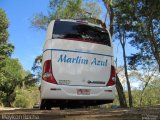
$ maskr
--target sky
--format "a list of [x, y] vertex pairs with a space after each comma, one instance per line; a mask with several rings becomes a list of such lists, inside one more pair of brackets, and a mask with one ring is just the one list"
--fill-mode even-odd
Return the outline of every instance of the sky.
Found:
[[43, 13], [47, 12], [48, 5], [48, 1], [50, 0], [0, 0], [0, 8], [2, 8], [6, 13], [10, 24], [9, 25], [8, 31], [9, 33], [9, 42], [11, 42], [15, 47], [14, 53], [13, 53], [12, 57], [14, 58], [18, 58], [23, 66], [25, 70], [31, 70], [34, 60], [36, 56], [41, 54], [42, 52], [43, 45], [45, 38], [45, 31], [38, 30], [32, 27], [31, 26], [31, 19], [36, 13], [43, 12]]
[[[14, 58], [18, 58], [20, 62], [25, 70], [31, 70], [35, 58], [42, 53], [43, 46], [46, 34], [46, 32], [41, 30], [38, 30], [32, 27], [31, 26], [31, 20], [34, 15], [41, 12], [45, 14], [47, 14], [48, 7], [49, 3], [49, 0], [0, 0], [0, 8], [2, 8], [6, 13], [10, 24], [9, 25], [8, 31], [9, 33], [9, 42], [13, 44], [15, 47], [14, 53], [13, 53], [12, 57]], [[122, 53], [121, 46], [120, 46], [118, 41], [117, 41], [113, 43], [114, 45], [114, 49], [115, 59], [117, 56], [118, 60], [118, 65], [123, 65]], [[127, 51], [127, 55], [130, 55], [134, 51], [133, 47], [132, 49], [128, 43], [126, 47]], [[102, 8], [103, 8], [102, 11], [105, 11], [106, 12], [104, 5]], [[103, 13], [102, 17], [104, 16], [104, 12]]]

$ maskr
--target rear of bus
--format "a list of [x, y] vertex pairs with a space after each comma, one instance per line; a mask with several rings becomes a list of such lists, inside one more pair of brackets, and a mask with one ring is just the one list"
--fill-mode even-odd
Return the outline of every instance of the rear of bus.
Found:
[[51, 107], [58, 107], [63, 108], [67, 107], [69, 108], [77, 106], [78, 107], [110, 103], [114, 100], [115, 84], [115, 73], [113, 53], [113, 49], [109, 32], [105, 29], [93, 24], [84, 21], [68, 20], [55, 20], [50, 23], [48, 27], [46, 40], [43, 51], [43, 59], [42, 66], [43, 70], [42, 74], [41, 91], [41, 109], [51, 109]]

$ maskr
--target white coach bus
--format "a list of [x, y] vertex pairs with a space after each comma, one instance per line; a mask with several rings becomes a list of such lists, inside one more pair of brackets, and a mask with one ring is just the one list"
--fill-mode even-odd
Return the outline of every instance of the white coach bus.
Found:
[[45, 109], [49, 110], [52, 107], [60, 107], [61, 109], [68, 108], [80, 107], [97, 105], [114, 102], [115, 94], [115, 73], [113, 52], [113, 48], [111, 39], [109, 31], [107, 29], [103, 28], [99, 25], [97, 25], [84, 21], [79, 20], [75, 20], [59, 19], [60, 20], [55, 20], [50, 23], [48, 27], [45, 44], [44, 45], [43, 52], [42, 69], [43, 67], [41, 86], [40, 92], [41, 94], [41, 100], [40, 109]]

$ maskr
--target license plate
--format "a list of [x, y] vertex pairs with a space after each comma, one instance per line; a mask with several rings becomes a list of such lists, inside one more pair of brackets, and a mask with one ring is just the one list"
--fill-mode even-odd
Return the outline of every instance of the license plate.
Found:
[[90, 95], [90, 90], [88, 89], [77, 89], [77, 94], [80, 95]]

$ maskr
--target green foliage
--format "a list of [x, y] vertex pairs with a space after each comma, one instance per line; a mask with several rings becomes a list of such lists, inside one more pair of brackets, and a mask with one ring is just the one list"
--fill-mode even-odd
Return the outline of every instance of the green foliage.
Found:
[[14, 59], [9, 58], [5, 59], [5, 66], [1, 68], [0, 75], [0, 90], [2, 94], [2, 97], [1, 95], [0, 100], [5, 104], [3, 105], [10, 106], [12, 102], [13, 102], [15, 97], [15, 93], [14, 91], [16, 87], [16, 86], [20, 85], [22, 79], [24, 78], [25, 74], [21, 64], [19, 63], [18, 59]]
[[7, 43], [8, 37], [8, 31], [7, 33], [8, 24], [9, 24], [5, 13], [0, 7], [0, 19], [1, 17], [0, 22], [0, 70], [2, 66], [1, 67], [2, 63], [2, 60], [6, 58], [7, 57], [11, 56], [12, 51], [13, 53], [14, 47], [12, 44]]
[[19, 59], [12, 59], [11, 56], [12, 52], [13, 54], [14, 47], [13, 45], [7, 42], [8, 38], [8, 34], [7, 30], [8, 26], [8, 21], [5, 13], [0, 7], [0, 103], [4, 105], [4, 106], [8, 106], [10, 107], [15, 99], [16, 95], [15, 89], [17, 88], [15, 87], [34, 86], [35, 86], [35, 81], [36, 81], [31, 73], [26, 74], [22, 66], [18, 60]]
[[28, 108], [32, 108], [34, 104], [39, 102], [39, 96], [40, 98], [39, 93], [39, 91], [37, 87], [31, 87], [27, 89], [23, 89], [17, 88], [16, 91], [16, 96], [15, 100], [13, 104], [14, 107]]
[[33, 65], [32, 69], [34, 73], [34, 78], [35, 78], [37, 82], [41, 82], [40, 81], [42, 70], [41, 64], [42, 62], [42, 55], [40, 55], [36, 57], [34, 62]]
[[62, 18], [70, 18], [75, 16], [80, 12], [81, 8], [80, 9], [82, 1], [80, 0], [57, 0], [59, 1], [55, 0], [51, 0], [49, 4], [49, 11], [47, 16], [45, 15], [42, 14], [44, 13], [39, 13], [35, 15], [31, 22], [32, 26], [37, 27], [35, 28], [46, 30], [47, 27], [49, 22], [52, 20]]
[[[159, 104], [160, 104], [160, 97], [158, 96], [160, 91], [160, 86], [158, 87], [154, 87], [156, 88], [149, 86], [148, 87], [145, 91], [143, 95], [142, 107], [149, 106], [153, 106]], [[132, 91], [133, 99], [133, 103], [134, 107], [141, 107], [139, 106], [140, 104], [141, 92], [143, 91], [136, 89]]]
[[[122, 46], [124, 59], [125, 70], [127, 67], [126, 63], [125, 48], [126, 42], [129, 42], [132, 46], [136, 48], [138, 52], [129, 57], [128, 58], [129, 64], [130, 69], [136, 69], [138, 68], [150, 70], [150, 67], [146, 68], [146, 65], [150, 66], [156, 62], [158, 63], [160, 67], [160, 42], [159, 36], [160, 30], [160, 20], [159, 15], [160, 17], [159, 9], [160, 5], [158, 4], [160, 0], [156, 0], [151, 2], [147, 0], [138, 0], [140, 1], [134, 0], [135, 1], [127, 0], [129, 1], [124, 0], [118, 1], [120, 0], [114, 0], [112, 5], [114, 14], [114, 35], [117, 41], [119, 39]], [[143, 90], [142, 89], [142, 94], [149, 82], [148, 82], [143, 86], [145, 86]], [[130, 91], [129, 86], [129, 82], [127, 79], [128, 91]], [[127, 71], [126, 69], [125, 73], [126, 79], [127, 77]], [[110, 1], [106, 0], [106, 3]], [[159, 66], [159, 71], [160, 69], [160, 68]], [[131, 98], [130, 96], [129, 99]]]
[[125, 75], [127, 85], [129, 100], [129, 106], [131, 107], [133, 106], [132, 101], [132, 96], [131, 92], [130, 81], [128, 75], [128, 70], [127, 72], [128, 68], [127, 63], [126, 48], [125, 48], [127, 40], [128, 35], [130, 31], [129, 32], [129, 27], [127, 21], [129, 18], [129, 16], [125, 15], [124, 11], [127, 15], [126, 9], [127, 10], [131, 7], [128, 7], [129, 3], [130, 2], [118, 1], [120, 2], [116, 3], [113, 10], [114, 10], [114, 32], [115, 38], [119, 40], [122, 48], [123, 54], [124, 65]]
[[[160, 98], [159, 94], [160, 90], [160, 84], [157, 85], [158, 82], [159, 84], [159, 81], [154, 81], [154, 84], [149, 84], [149, 85], [146, 89], [143, 95], [143, 98], [141, 107], [152, 106], [154, 106], [160, 104]], [[133, 91], [132, 89], [133, 104], [134, 107], [140, 107], [140, 101], [142, 90], [138, 89], [134, 89]], [[117, 94], [116, 97], [113, 103], [111, 104], [114, 105], [118, 105], [119, 107], [119, 102]], [[128, 95], [126, 91], [125, 94], [127, 99], [128, 99]]]
[[13, 79], [18, 82], [20, 82], [21, 79], [24, 79], [25, 75], [25, 70], [24, 72], [23, 68], [18, 59], [6, 59], [6, 66], [2, 69], [5, 73], [10, 75], [12, 78]]
[[37, 85], [39, 81], [37, 77], [29, 71], [26, 71], [26, 73], [25, 77], [22, 81], [22, 83], [21, 87], [24, 88], [28, 88], [33, 87]]
[[8, 34], [7, 30], [9, 22], [8, 24], [8, 20], [4, 11], [0, 8], [0, 44], [6, 42], [8, 38]]
[[154, 63], [156, 59], [156, 61], [160, 67], [160, 41], [159, 37], [160, 29], [160, 15], [158, 7], [159, 9], [160, 7], [160, 1], [158, 0], [151, 1], [145, 0], [140, 0], [127, 3], [129, 2], [124, 1], [119, 4], [121, 7], [123, 4], [123, 7], [120, 12], [120, 13], [127, 18], [125, 18], [126, 22], [125, 22], [128, 27], [129, 34], [128, 37], [131, 38], [130, 44], [138, 50], [138, 52], [129, 57], [129, 63], [132, 69], [136, 69], [139, 65], [142, 65], [142, 61], [148, 64], [148, 60], [149, 61]]
[[[16, 96], [16, 92], [15, 91], [16, 87], [18, 87], [22, 88], [22, 89], [31, 87], [35, 86], [35, 84], [36, 80], [34, 79], [32, 74], [29, 72], [26, 73], [23, 69], [22, 65], [19, 63], [18, 59], [6, 58], [5, 61], [5, 65], [1, 68], [0, 75], [0, 100], [4, 105], [5, 106], [11, 106], [14, 101]], [[20, 103], [23, 104], [23, 103], [24, 102]]]
[[41, 72], [41, 67], [42, 59], [42, 55], [40, 55], [36, 57], [33, 65], [32, 70], [35, 71]]
[[5, 59], [3, 58], [11, 56], [12, 53], [14, 49], [14, 46], [12, 44], [8, 43], [3, 43], [5, 44], [0, 44], [0, 60]]
[[51, 0], [49, 4], [49, 10], [48, 15], [44, 15], [43, 13], [39, 13], [34, 16], [31, 22], [32, 26], [39, 29], [46, 30], [47, 27], [49, 22], [52, 20], [59, 19], [72, 19], [85, 18], [83, 17], [88, 18], [90, 17], [90, 12], [93, 16], [94, 17], [100, 17], [101, 9], [101, 7], [95, 2], [87, 2], [83, 4], [82, 5], [82, 0]]
[[101, 7], [96, 3], [98, 2], [87, 2], [86, 4], [85, 2], [83, 7], [82, 5], [82, 10], [85, 12], [83, 13], [88, 12], [90, 13], [92, 17], [96, 18], [100, 18], [100, 14], [102, 13]]
[[[80, 0], [69, 0], [67, 1], [65, 2], [67, 3], [63, 2], [65, 3], [61, 5], [63, 6], [60, 6], [57, 12], [56, 16], [57, 20], [59, 18], [67, 18], [65, 19], [70, 18], [75, 18], [79, 16], [81, 12], [81, 7], [82, 1]], [[61, 9], [62, 8], [64, 9]]]
[[[112, 4], [114, 15], [114, 32], [118, 40], [119, 38], [120, 40], [120, 34], [124, 33], [125, 31], [125, 37], [132, 46], [136, 48], [138, 52], [133, 54], [129, 58], [129, 64], [131, 69], [135, 69], [139, 66], [143, 65], [143, 63], [144, 63], [148, 64], [148, 60], [149, 61], [153, 63], [157, 62], [160, 67], [160, 41], [159, 37], [160, 29], [160, 13], [158, 12], [160, 7], [160, 1], [158, 0], [151, 1], [147, 0], [137, 0], [131, 1], [133, 0], [127, 0], [129, 1], [124, 0], [118, 1], [120, 0], [114, 0], [113, 2], [112, 0]], [[111, 2], [107, 0], [106, 0], [106, 2]], [[117, 24], [118, 25], [120, 26], [118, 28]]]

